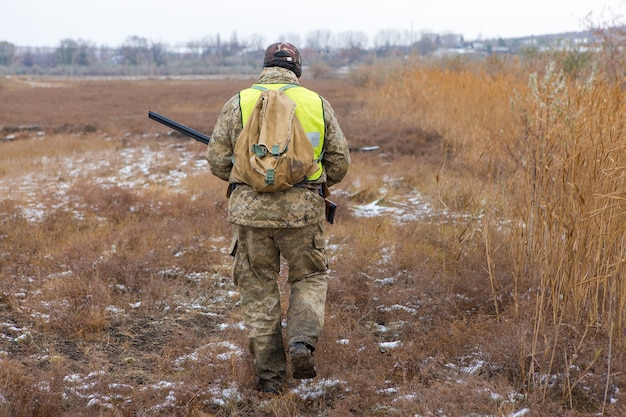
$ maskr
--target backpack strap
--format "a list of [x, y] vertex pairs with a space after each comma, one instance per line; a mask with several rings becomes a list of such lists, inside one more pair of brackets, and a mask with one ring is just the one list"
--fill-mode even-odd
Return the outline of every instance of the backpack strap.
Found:
[[[287, 84], [277, 89], [280, 91], [284, 91], [290, 89], [290, 88], [299, 87], [299, 85], [297, 84]], [[255, 89], [261, 91], [265, 91], [269, 90], [267, 88], [262, 86], [262, 85], [255, 84], [250, 87], [250, 88]]]
[[284, 91], [290, 89], [290, 88], [299, 87], [299, 85], [295, 84], [286, 84], [279, 89], [280, 91]]
[[317, 158], [313, 160], [317, 163], [323, 160], [324, 152], [325, 154], [325, 149], [322, 149], [322, 150], [318, 158]]

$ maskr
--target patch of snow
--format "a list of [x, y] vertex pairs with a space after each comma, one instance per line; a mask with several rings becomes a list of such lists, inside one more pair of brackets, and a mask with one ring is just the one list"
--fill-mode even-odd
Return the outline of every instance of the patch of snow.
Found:
[[224, 407], [231, 403], [236, 402], [234, 403], [242, 401], [242, 396], [238, 390], [234, 387], [226, 388], [210, 387], [209, 392], [213, 398], [213, 403], [219, 406]]
[[[355, 205], [352, 209], [353, 213], [358, 217], [367, 217], [390, 216], [394, 218], [399, 222], [408, 222], [431, 217], [437, 214], [435, 210], [422, 194], [417, 191], [413, 191], [413, 193], [406, 196], [388, 198], [384, 196], [370, 203], [361, 205]], [[387, 190], [381, 189], [378, 193], [384, 194]]]
[[[317, 381], [306, 379], [301, 381], [299, 385], [291, 391], [293, 393], [298, 396], [303, 400], [310, 400], [319, 398], [323, 396], [331, 389], [343, 388], [342, 387], [347, 384], [343, 381], [336, 379], [321, 379]], [[347, 392], [347, 389], [343, 389]]]
[[380, 347], [380, 348], [385, 350], [390, 349], [394, 349], [399, 347], [403, 344], [402, 343], [401, 341], [395, 341], [391, 342], [382, 342], [377, 345]]

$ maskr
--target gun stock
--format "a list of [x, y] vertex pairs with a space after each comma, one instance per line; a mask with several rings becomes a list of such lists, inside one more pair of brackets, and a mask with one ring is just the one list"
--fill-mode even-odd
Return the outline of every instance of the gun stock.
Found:
[[326, 219], [328, 223], [333, 224], [334, 222], [335, 213], [337, 208], [337, 204], [325, 198], [324, 200], [325, 202], [325, 211]]

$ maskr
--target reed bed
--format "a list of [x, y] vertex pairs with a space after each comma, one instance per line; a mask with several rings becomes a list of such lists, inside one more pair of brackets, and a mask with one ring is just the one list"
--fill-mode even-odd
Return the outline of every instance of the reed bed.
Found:
[[[598, 389], [605, 397], [619, 363], [623, 363], [626, 313], [625, 296], [626, 177], [625, 148], [626, 94], [621, 83], [609, 82], [602, 72], [585, 72], [585, 77], [566, 73], [558, 60], [547, 59], [541, 72], [526, 72], [519, 61], [506, 62], [495, 75], [489, 67], [468, 63], [454, 68], [429, 65], [419, 62], [399, 70], [379, 85], [372, 84], [367, 95], [373, 104], [369, 115], [379, 121], [391, 119], [439, 132], [444, 143], [441, 168], [430, 176], [436, 179], [436, 191], [443, 206], [466, 210], [473, 214], [455, 228], [454, 237], [467, 249], [483, 245], [485, 252], [485, 280], [489, 281], [494, 301], [494, 314], [515, 317], [519, 325], [519, 363], [528, 391], [544, 399], [550, 395], [559, 397], [571, 407], [582, 401], [580, 383], [593, 375], [601, 375]], [[451, 204], [463, 188], [468, 204]], [[504, 264], [494, 264], [493, 257], [504, 251], [507, 259]], [[510, 293], [511, 306], [498, 304]]]

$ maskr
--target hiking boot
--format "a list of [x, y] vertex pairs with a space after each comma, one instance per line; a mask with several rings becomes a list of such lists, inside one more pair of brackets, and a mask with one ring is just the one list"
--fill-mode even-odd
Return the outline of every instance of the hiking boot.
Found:
[[262, 393], [266, 393], [276, 395], [282, 394], [285, 388], [283, 382], [266, 380], [262, 379], [258, 379], [256, 387], [257, 391]]
[[312, 350], [304, 343], [295, 343], [290, 346], [289, 353], [293, 371], [293, 379], [305, 379], [314, 378], [316, 374]]

